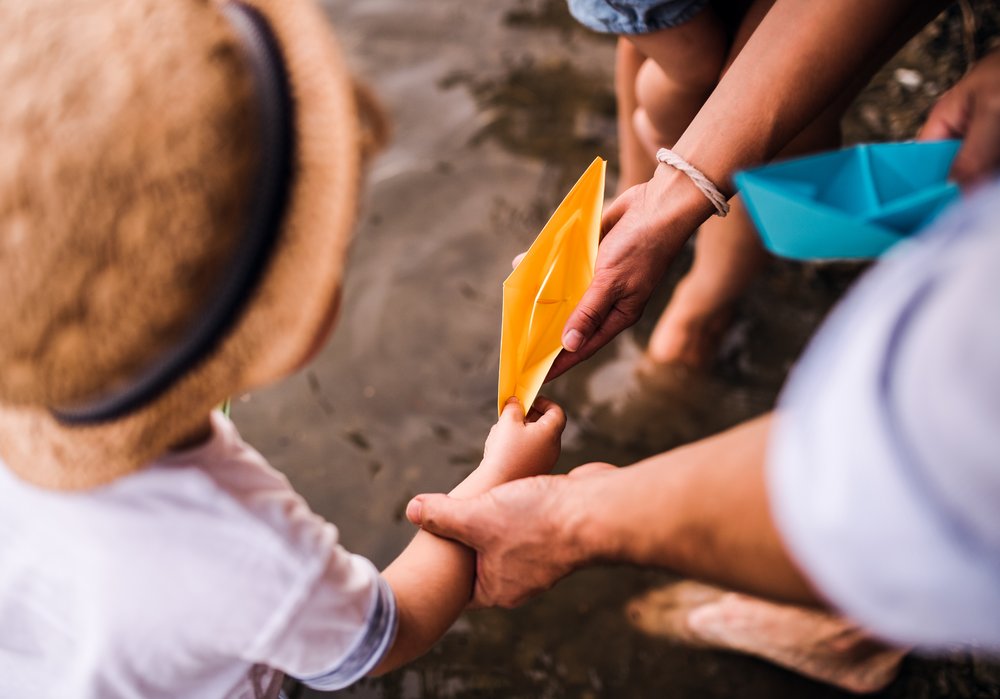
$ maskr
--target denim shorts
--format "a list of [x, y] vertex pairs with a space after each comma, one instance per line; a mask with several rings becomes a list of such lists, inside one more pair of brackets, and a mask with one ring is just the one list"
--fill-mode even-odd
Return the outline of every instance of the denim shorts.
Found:
[[688, 21], [709, 4], [709, 0], [568, 0], [569, 10], [576, 20], [590, 29], [603, 33], [632, 35], [648, 33], [667, 28], [674, 27]]

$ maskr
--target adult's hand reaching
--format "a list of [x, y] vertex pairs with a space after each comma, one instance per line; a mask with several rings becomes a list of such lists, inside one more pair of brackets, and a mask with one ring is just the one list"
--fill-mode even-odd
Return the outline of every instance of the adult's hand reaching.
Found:
[[919, 138], [928, 140], [954, 138], [962, 138], [963, 142], [952, 167], [951, 176], [963, 187], [973, 186], [1000, 169], [1000, 50], [996, 50], [978, 62], [969, 73], [939, 99], [920, 132]]
[[[672, 149], [698, 167], [709, 179], [725, 191], [733, 172], [770, 160], [871, 68], [868, 64], [882, 52], [890, 53], [939, 11], [936, 2], [918, 3], [913, 0], [839, 0], [833, 3], [813, 3], [790, 0], [775, 1], [692, 122]], [[682, 244], [715, 209], [684, 175], [662, 165], [650, 181], [627, 191], [606, 211], [603, 229], [606, 235], [600, 247], [594, 283], [563, 329], [563, 351], [548, 375], [552, 379], [596, 352], [619, 332], [637, 320], [652, 291]]]
[[[683, 243], [712, 212], [711, 204], [679, 173], [662, 165], [650, 181], [627, 190], [605, 212], [602, 223], [605, 234], [599, 250], [594, 280], [566, 324], [562, 336], [564, 350], [555, 361], [548, 378], [555, 378], [592, 355], [622, 331], [637, 322], [650, 296]], [[982, 60], [961, 80], [938, 101], [919, 135], [921, 139], [962, 138], [963, 143], [952, 168], [952, 175], [962, 187], [973, 186], [1000, 169], [1000, 50], [996, 50]]]

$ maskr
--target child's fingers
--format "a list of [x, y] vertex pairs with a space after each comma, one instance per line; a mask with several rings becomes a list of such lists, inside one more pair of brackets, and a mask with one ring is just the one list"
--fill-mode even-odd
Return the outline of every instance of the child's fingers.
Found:
[[512, 268], [516, 268], [521, 261], [527, 253], [525, 252], [519, 254], [513, 258], [512, 263]]
[[540, 395], [535, 401], [531, 413], [538, 412], [538, 417], [533, 421], [537, 424], [540, 424], [560, 432], [564, 429], [566, 422], [566, 417], [562, 408], [552, 400]]
[[506, 423], [512, 423], [523, 424], [525, 420], [525, 416], [523, 408], [517, 398], [512, 396], [506, 402], [497, 424]]
[[528, 412], [525, 420], [527, 424], [535, 423], [543, 415], [544, 409], [539, 408], [539, 401], [537, 398], [535, 402], [532, 407]]
[[545, 412], [549, 408], [555, 404], [552, 400], [540, 395], [536, 397], [536, 398], [527, 416], [527, 422], [531, 423], [537, 421]]

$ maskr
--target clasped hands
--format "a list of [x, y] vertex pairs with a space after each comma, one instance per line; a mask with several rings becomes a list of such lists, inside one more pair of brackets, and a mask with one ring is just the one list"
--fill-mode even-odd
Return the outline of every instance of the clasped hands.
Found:
[[406, 515], [411, 522], [434, 534], [460, 542], [476, 552], [477, 561], [473, 606], [514, 607], [549, 587], [590, 558], [589, 549], [580, 533], [586, 518], [586, 505], [574, 484], [584, 479], [597, 477], [615, 468], [607, 464], [587, 464], [566, 475], [548, 475], [558, 459], [565, 416], [559, 405], [540, 397], [526, 417], [516, 399], [511, 399], [487, 439], [484, 458], [479, 468], [489, 470], [507, 482], [477, 497], [463, 500], [442, 494], [419, 495], [408, 504]]

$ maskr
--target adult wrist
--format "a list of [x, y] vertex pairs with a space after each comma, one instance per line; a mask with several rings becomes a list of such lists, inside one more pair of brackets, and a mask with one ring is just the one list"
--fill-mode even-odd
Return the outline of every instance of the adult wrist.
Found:
[[647, 196], [651, 196], [655, 206], [653, 214], [656, 227], [663, 231], [668, 238], [680, 237], [686, 240], [703, 222], [716, 213], [715, 207], [694, 184], [687, 175], [667, 165], [660, 163], [647, 186]]
[[613, 520], [608, 520], [608, 510], [600, 505], [603, 501], [601, 491], [608, 478], [616, 473], [565, 479], [565, 492], [560, 495], [558, 502], [558, 511], [554, 513], [558, 542], [573, 569], [600, 562], [622, 560], [623, 551], [619, 544]]

